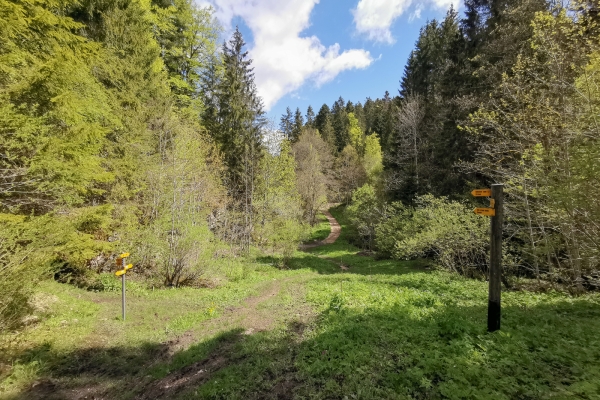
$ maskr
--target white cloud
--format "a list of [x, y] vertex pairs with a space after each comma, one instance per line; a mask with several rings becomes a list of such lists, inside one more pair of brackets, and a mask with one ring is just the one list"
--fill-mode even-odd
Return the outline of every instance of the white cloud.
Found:
[[[370, 40], [392, 44], [395, 40], [392, 35], [390, 28], [393, 22], [407, 11], [413, 4], [413, 0], [360, 0], [356, 8], [352, 10], [356, 29], [360, 34], [366, 34]], [[456, 9], [459, 4], [458, 0], [422, 0], [414, 2], [417, 8], [410, 16], [410, 20], [420, 17], [424, 6], [431, 6], [437, 9], [448, 9], [452, 4]]]
[[267, 110], [271, 108], [281, 97], [300, 88], [307, 81], [312, 81], [317, 85], [321, 85], [335, 78], [340, 72], [350, 69], [367, 67], [374, 61], [369, 52], [362, 49], [341, 50], [339, 44], [325, 47], [316, 36], [300, 37], [301, 32], [309, 26], [310, 13], [319, 0], [208, 0], [208, 4], [212, 4], [215, 9], [217, 17], [227, 30], [231, 29], [232, 19], [237, 16], [241, 17], [252, 31], [254, 42], [249, 52], [253, 62], [256, 84], [260, 95], [263, 99]]

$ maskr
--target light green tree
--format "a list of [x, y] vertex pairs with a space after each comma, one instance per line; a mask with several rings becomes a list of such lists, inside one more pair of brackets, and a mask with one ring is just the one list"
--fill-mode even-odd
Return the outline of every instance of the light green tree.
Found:
[[371, 184], [376, 186], [380, 181], [383, 170], [383, 156], [378, 135], [374, 133], [365, 137], [365, 150], [363, 159], [363, 163], [368, 179]]
[[364, 133], [361, 128], [358, 120], [353, 113], [348, 113], [347, 117], [348, 119], [348, 126], [349, 144], [354, 147], [358, 154], [362, 156], [365, 150], [365, 140]]
[[260, 246], [281, 254], [283, 258], [283, 266], [287, 263], [303, 237], [305, 231], [301, 219], [302, 215], [301, 198], [296, 185], [295, 161], [291, 149], [289, 140], [282, 140], [278, 154], [266, 153], [260, 162], [253, 202], [256, 216], [254, 229], [255, 241]]

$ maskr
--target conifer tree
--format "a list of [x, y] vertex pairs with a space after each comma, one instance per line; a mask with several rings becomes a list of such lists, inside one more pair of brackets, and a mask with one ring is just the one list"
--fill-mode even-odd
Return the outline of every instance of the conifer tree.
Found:
[[306, 116], [305, 114], [306, 120], [306, 126], [310, 128], [315, 128], [314, 123], [315, 125], [315, 114], [313, 109], [312, 106], [309, 105], [307, 109]]
[[299, 137], [302, 132], [302, 129], [304, 125], [303, 117], [299, 108], [297, 108], [295, 112], [294, 117], [292, 129], [291, 140], [293, 142], [297, 141]]
[[245, 44], [241, 33], [237, 27], [229, 42], [223, 44], [223, 76], [217, 87], [216, 96], [218, 100], [219, 108], [218, 115], [220, 123], [219, 130], [216, 134], [216, 139], [220, 146], [228, 169], [228, 186], [232, 194], [240, 195], [246, 197], [256, 165], [262, 152], [261, 137], [261, 130], [264, 125], [264, 112], [262, 108], [262, 100], [258, 97], [251, 65], [252, 60], [248, 58], [248, 53], [244, 49]]
[[335, 144], [338, 151], [341, 151], [348, 143], [348, 120], [345, 102], [341, 95], [333, 105], [331, 110], [332, 116], [332, 124], [335, 136]]
[[291, 141], [292, 137], [292, 131], [294, 126], [293, 117], [292, 113], [289, 107], [286, 108], [286, 113], [281, 116], [280, 121], [279, 130], [283, 133], [284, 137]]
[[[161, 55], [169, 75], [169, 83], [179, 105], [184, 106], [191, 105], [190, 101], [198, 100], [199, 91], [201, 84], [202, 70], [208, 66], [216, 50], [215, 46], [216, 40], [220, 32], [220, 28], [213, 18], [213, 14], [210, 8], [199, 8], [190, 0], [173, 0], [152, 9], [157, 15], [156, 22], [157, 40], [161, 48]], [[194, 105], [197, 109], [200, 104]]]
[[222, 52], [223, 72], [214, 94], [218, 107], [217, 116], [218, 122], [211, 133], [214, 137], [220, 149], [227, 169], [225, 179], [226, 186], [238, 210], [242, 212], [243, 237], [241, 245], [243, 249], [248, 250], [251, 240], [251, 231], [253, 223], [253, 210], [252, 203], [255, 179], [259, 163], [263, 153], [262, 132], [265, 122], [262, 101], [257, 93], [251, 66], [252, 60], [248, 58], [248, 53], [244, 49], [245, 43], [241, 33], [237, 27], [229, 43], [224, 43]]

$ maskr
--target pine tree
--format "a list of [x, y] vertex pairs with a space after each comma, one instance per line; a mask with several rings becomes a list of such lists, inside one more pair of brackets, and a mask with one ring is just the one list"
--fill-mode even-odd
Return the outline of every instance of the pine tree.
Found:
[[306, 120], [306, 126], [310, 128], [315, 128], [315, 115], [312, 106], [309, 105], [307, 109], [306, 116], [305, 114]]
[[[215, 45], [220, 29], [213, 19], [213, 14], [210, 8], [199, 9], [191, 0], [174, 0], [153, 9], [157, 16], [156, 21], [157, 39], [161, 47], [161, 54], [169, 75], [169, 82], [172, 91], [176, 96], [178, 104], [182, 106], [189, 106], [191, 101], [198, 99], [198, 93], [201, 83], [203, 69], [207, 67], [216, 51]], [[196, 109], [201, 105], [196, 104]]]
[[294, 119], [292, 128], [291, 141], [293, 142], [297, 141], [302, 131], [304, 124], [303, 118], [301, 112], [299, 108], [297, 108], [294, 115]]
[[286, 108], [286, 113], [281, 116], [280, 121], [279, 129], [288, 140], [291, 140], [293, 136], [292, 132], [294, 127], [293, 115], [289, 107]]
[[257, 94], [251, 66], [252, 60], [248, 58], [248, 53], [243, 51], [245, 44], [241, 32], [236, 28], [231, 40], [223, 45], [223, 77], [217, 88], [216, 94], [219, 104], [219, 110], [218, 114], [220, 123], [219, 131], [216, 138], [221, 148], [228, 171], [228, 186], [231, 192], [245, 198], [252, 178], [253, 172], [262, 152], [261, 137], [261, 130], [264, 125], [262, 102]]
[[215, 95], [218, 100], [218, 116], [219, 124], [214, 136], [220, 148], [227, 169], [226, 178], [226, 185], [238, 209], [242, 212], [243, 218], [241, 222], [243, 226], [242, 248], [248, 251], [251, 241], [251, 231], [253, 223], [253, 210], [252, 203], [256, 173], [263, 153], [262, 130], [265, 125], [264, 112], [262, 106], [262, 102], [257, 93], [251, 66], [252, 60], [248, 58], [248, 53], [243, 50], [245, 44], [241, 32], [237, 28], [229, 42], [223, 44], [223, 76], [216, 89]]
[[322, 134], [323, 129], [327, 120], [331, 118], [331, 112], [329, 107], [327, 104], [323, 104], [320, 109], [315, 119], [315, 128]]
[[334, 103], [331, 110], [332, 116], [332, 124], [335, 136], [335, 144], [338, 151], [341, 151], [348, 143], [348, 121], [346, 108], [345, 104], [344, 99], [340, 96], [338, 100]]

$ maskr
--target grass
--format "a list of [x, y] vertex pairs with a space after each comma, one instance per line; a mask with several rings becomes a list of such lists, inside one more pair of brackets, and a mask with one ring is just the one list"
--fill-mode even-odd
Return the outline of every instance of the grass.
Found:
[[[434, 269], [426, 261], [400, 262], [357, 255], [358, 249], [347, 243], [348, 226], [340, 208], [331, 211], [342, 225], [342, 237], [334, 244], [295, 254], [289, 270], [281, 271], [264, 264], [262, 258], [248, 264], [242, 276], [216, 289], [195, 289], [140, 291], [130, 296], [130, 317], [126, 323], [119, 321], [119, 293], [92, 293], [49, 281], [41, 288], [51, 302], [41, 322], [29, 329], [12, 360], [13, 366], [1, 385], [8, 398], [60, 398], [67, 390], [97, 393], [107, 398], [132, 398], [144, 393], [150, 398], [249, 399], [260, 398], [337, 399], [482, 398], [487, 399], [600, 398], [600, 296], [594, 293], [575, 298], [562, 293], [503, 292], [502, 330], [491, 334], [486, 332], [487, 284]], [[245, 335], [244, 328], [262, 326], [266, 328]], [[341, 271], [339, 263], [349, 266], [349, 271]], [[246, 304], [243, 299], [252, 296], [256, 300]], [[176, 346], [181, 340], [189, 340], [186, 345]], [[43, 382], [29, 390], [33, 381]], [[53, 389], [44, 393], [44, 385]]]
[[309, 237], [306, 242], [309, 243], [314, 242], [321, 241], [327, 238], [330, 232], [330, 228], [329, 223], [327, 218], [324, 214], [320, 213], [317, 218], [317, 223], [311, 228]]

